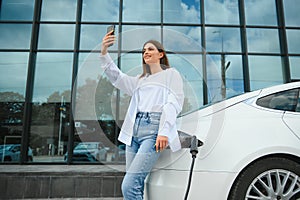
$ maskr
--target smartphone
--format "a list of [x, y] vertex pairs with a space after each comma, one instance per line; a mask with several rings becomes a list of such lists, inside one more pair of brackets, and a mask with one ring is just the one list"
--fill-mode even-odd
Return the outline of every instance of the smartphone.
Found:
[[[114, 35], [115, 33], [115, 25], [110, 25], [112, 26], [107, 27], [107, 33], [111, 32], [111, 31], [113, 32], [109, 35]], [[111, 45], [113, 44], [109, 45], [109, 47], [113, 46]]]
[[107, 33], [108, 33], [112, 31], [114, 31], [110, 34], [113, 35], [115, 34], [115, 25], [112, 25], [107, 28]]

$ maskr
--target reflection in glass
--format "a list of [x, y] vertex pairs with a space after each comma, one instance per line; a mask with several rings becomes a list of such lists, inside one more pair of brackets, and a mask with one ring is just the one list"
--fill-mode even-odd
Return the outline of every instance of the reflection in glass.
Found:
[[239, 17], [238, 4], [238, 0], [223, 1], [215, 0], [209, 0], [211, 1], [206, 1], [204, 2], [205, 10], [205, 23], [210, 24], [239, 24]]
[[[24, 104], [25, 100], [25, 91], [27, 72], [28, 53], [19, 53], [15, 52], [13, 53], [1, 52], [0, 55], [0, 163], [5, 162], [12, 162], [17, 163], [20, 159], [20, 148], [23, 125]], [[32, 152], [28, 152], [28, 161], [32, 160]]]
[[73, 55], [70, 53], [38, 53], [37, 56], [34, 86], [32, 110], [32, 117], [30, 133], [30, 147], [33, 149], [35, 156], [34, 162], [63, 162], [63, 154], [67, 151], [68, 132], [69, 128], [68, 127], [70, 105], [70, 101], [72, 62]]
[[[100, 50], [102, 39], [106, 33], [107, 31], [107, 25], [103, 26], [104, 25], [81, 25], [81, 32], [80, 49], [88, 50], [92, 50], [96, 48], [96, 50]], [[118, 46], [118, 42], [117, 40], [113, 46], [108, 49], [110, 50], [116, 50]], [[118, 27], [116, 26], [115, 34], [117, 35], [118, 31]]]
[[169, 54], [168, 56], [171, 67], [172, 67], [179, 71], [183, 80], [183, 84], [185, 97], [183, 108], [181, 114], [185, 114], [198, 109], [203, 106], [203, 86], [202, 63], [202, 55], [198, 54], [199, 55], [185, 54]]
[[28, 57], [28, 53], [10, 52], [1, 52], [0, 55], [0, 92], [11, 92], [24, 97], [25, 96], [25, 92], [27, 73]]
[[281, 62], [281, 58], [276, 56], [249, 56], [249, 62], [250, 82], [250, 86], [252, 91], [255, 90], [275, 85], [282, 84], [283, 82], [283, 78]]
[[283, 1], [284, 7], [285, 20], [286, 26], [300, 26], [300, 21], [299, 2], [298, 0], [285, 0]]
[[161, 12], [160, 14], [161, 9], [160, 4], [161, 6], [160, 0], [144, 1], [128, 0], [124, 0], [123, 3], [123, 18], [124, 22], [160, 22], [161, 20]]
[[83, 21], [87, 21], [116, 22], [119, 20], [119, 0], [100, 0], [102, 1], [96, 0], [83, 0], [82, 20]]
[[61, 102], [62, 95], [65, 102], [69, 102], [70, 100], [71, 81], [72, 71], [72, 65], [73, 53], [37, 53], [36, 69], [34, 87], [33, 102], [39, 103], [50, 102]]
[[244, 82], [243, 77], [242, 60], [242, 56], [238, 55], [226, 55], [225, 58], [225, 67], [226, 87], [226, 98], [228, 98], [240, 94], [244, 93]]
[[292, 80], [299, 80], [300, 82], [300, 57], [289, 57], [290, 61], [291, 77]]
[[[95, 53], [81, 53], [79, 57], [80, 61], [80, 66], [76, 80], [77, 87], [76, 90], [76, 109], [73, 117], [77, 120], [94, 120], [113, 119], [111, 107], [112, 90], [113, 90], [112, 86], [102, 70], [101, 65], [99, 58], [99, 52]], [[113, 58], [116, 57], [116, 54], [110, 54]]]
[[250, 52], [254, 52], [273, 53], [280, 53], [279, 38], [277, 29], [260, 29], [248, 28], [247, 31], [247, 37], [248, 51]]
[[121, 64], [122, 62], [121, 69], [122, 71], [131, 76], [135, 76], [143, 74], [142, 73], [142, 53], [130, 53], [126, 54], [122, 54], [121, 57]]
[[165, 26], [163, 30], [163, 38], [164, 46], [167, 51], [178, 52], [182, 51], [197, 52], [202, 52], [201, 39], [201, 31], [200, 27], [189, 26]]
[[41, 21], [75, 21], [76, 15], [76, 9], [77, 1], [73, 0], [63, 0], [65, 1], [59, 0], [43, 0], [42, 6], [41, 17]]
[[207, 68], [208, 86], [209, 90], [210, 102], [215, 102], [238, 95], [244, 93], [243, 81], [242, 60], [242, 56], [221, 54], [222, 55], [207, 55]]
[[0, 24], [0, 48], [3, 49], [29, 49], [30, 45], [31, 31], [31, 24]]
[[206, 50], [210, 52], [241, 52], [241, 45], [240, 30], [237, 28], [217, 28], [207, 27], [206, 30], [206, 36], [207, 40], [206, 45]]
[[41, 24], [40, 29], [38, 48], [41, 49], [73, 49], [74, 44], [75, 26], [76, 25], [72, 25], [66, 24], [67, 25], [53, 24]]
[[[75, 162], [99, 162], [112, 161], [112, 156], [107, 156], [115, 153], [115, 149], [117, 145], [115, 142], [117, 136], [115, 132], [116, 128], [116, 119], [114, 114], [116, 109], [116, 99], [114, 93], [114, 88], [105, 75], [100, 66], [99, 56], [99, 52], [96, 53], [81, 53], [79, 58], [80, 60], [80, 66], [77, 77], [76, 100], [72, 106], [76, 105], [76, 109], [74, 112], [75, 127], [74, 146], [81, 145], [87, 145], [92, 143], [95, 145], [101, 143], [99, 152], [91, 156], [86, 154], [86, 150], [85, 149], [81, 155], [76, 147], [73, 152], [74, 154], [72, 161]], [[115, 59], [116, 54], [109, 54]], [[118, 159], [114, 156], [115, 161]], [[110, 151], [106, 150], [109, 148]]]
[[143, 44], [147, 41], [151, 39], [155, 39], [156, 40], [161, 41], [161, 30], [159, 26], [150, 26], [152, 27], [146, 26], [123, 26], [122, 39], [122, 46], [123, 50], [133, 51], [134, 50], [142, 50]]
[[180, 0], [164, 0], [163, 5], [164, 6], [163, 11], [164, 12], [163, 17], [164, 17], [163, 21], [166, 23], [189, 23], [200, 24], [200, 1], [187, 1], [183, 2]]
[[61, 102], [50, 102], [50, 101], [42, 103], [32, 103], [32, 116], [30, 130], [29, 146], [30, 146], [33, 152], [34, 158], [33, 162], [63, 162], [64, 156], [67, 150], [68, 135], [69, 125], [68, 125], [70, 114], [69, 112], [70, 108], [70, 104], [64, 100], [63, 95], [61, 95]]
[[[142, 53], [137, 53], [139, 54], [134, 53], [130, 53], [128, 54], [123, 54], [121, 57], [121, 61], [122, 65], [121, 66], [121, 70], [125, 73], [131, 76], [138, 76], [142, 74]], [[130, 96], [129, 96], [126, 94], [121, 92], [120, 94], [119, 113], [119, 118], [120, 120], [124, 120], [127, 109], [129, 105], [130, 100]], [[116, 89], [114, 89], [114, 97], [112, 106], [115, 105], [116, 105]], [[114, 108], [114, 112], [116, 111]], [[115, 112], [114, 115], [115, 117]]]
[[300, 53], [300, 42], [299, 38], [300, 30], [286, 30], [287, 35], [288, 51], [290, 53]]
[[33, 18], [33, 14], [34, 0], [1, 0], [0, 3], [1, 3], [0, 7], [1, 9], [0, 16], [0, 20], [32, 20]]
[[245, 1], [245, 6], [246, 24], [249, 25], [277, 25], [277, 21], [276, 8], [275, 1], [265, 0], [253, 0], [249, 1]]

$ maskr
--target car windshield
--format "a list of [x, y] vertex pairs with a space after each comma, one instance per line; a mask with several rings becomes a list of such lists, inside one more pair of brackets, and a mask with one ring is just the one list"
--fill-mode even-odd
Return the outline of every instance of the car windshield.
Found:
[[77, 150], [81, 150], [92, 149], [96, 149], [97, 148], [97, 144], [79, 144], [74, 148]]

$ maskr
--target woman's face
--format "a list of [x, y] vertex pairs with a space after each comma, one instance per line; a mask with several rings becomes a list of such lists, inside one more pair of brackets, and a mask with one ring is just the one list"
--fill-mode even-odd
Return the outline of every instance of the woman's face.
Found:
[[159, 64], [160, 62], [160, 60], [163, 56], [164, 55], [163, 52], [159, 52], [155, 45], [152, 44], [152, 43], [148, 43], [144, 46], [143, 53], [143, 58], [146, 64]]

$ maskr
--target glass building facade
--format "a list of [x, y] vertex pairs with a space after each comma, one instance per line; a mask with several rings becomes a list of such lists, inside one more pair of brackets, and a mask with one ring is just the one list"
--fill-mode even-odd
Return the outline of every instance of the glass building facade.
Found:
[[[163, 43], [167, 51], [170, 62], [182, 75], [184, 81], [185, 103], [182, 114], [198, 109], [205, 105], [237, 95], [270, 86], [300, 80], [300, 5], [298, 0], [160, 0], [145, 1], [124, 0], [0, 0], [0, 155], [1, 163], [67, 163], [124, 163], [123, 146], [116, 140], [130, 98], [113, 88], [101, 70], [98, 56], [100, 52], [101, 42], [108, 26], [112, 24], [116, 26], [117, 41], [110, 49], [110, 53], [121, 70], [133, 76], [141, 73], [142, 54], [142, 45], [149, 39], [155, 39]], [[79, 147], [90, 148], [89, 144], [94, 147], [84, 153], [80, 152]]]

